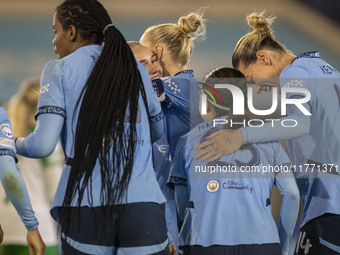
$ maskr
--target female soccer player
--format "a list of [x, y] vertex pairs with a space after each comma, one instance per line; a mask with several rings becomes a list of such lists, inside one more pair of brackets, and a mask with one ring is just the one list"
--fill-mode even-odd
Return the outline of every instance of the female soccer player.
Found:
[[270, 27], [272, 20], [264, 17], [262, 13], [253, 13], [247, 17], [249, 25], [253, 28], [253, 32], [247, 34], [240, 39], [235, 48], [232, 59], [233, 66], [243, 72], [248, 79], [254, 84], [259, 92], [265, 87], [273, 86], [285, 92], [290, 100], [300, 101], [300, 105], [287, 105], [287, 117], [280, 119], [280, 122], [287, 119], [294, 119], [297, 126], [288, 128], [278, 124], [272, 129], [272, 123], [267, 123], [261, 128], [256, 129], [247, 127], [231, 132], [220, 131], [214, 134], [212, 139], [197, 148], [209, 147], [198, 153], [197, 158], [205, 159], [209, 156], [213, 160], [233, 151], [243, 144], [280, 140], [287, 140], [289, 154], [296, 168], [299, 187], [304, 207], [300, 228], [300, 234], [295, 252], [299, 254], [338, 254], [340, 250], [340, 230], [340, 183], [339, 168], [340, 156], [339, 152], [340, 142], [340, 133], [337, 128], [340, 124], [340, 113], [339, 109], [340, 95], [340, 73], [321, 58], [319, 52], [308, 52], [295, 56], [276, 40]]
[[[45, 255], [57, 255], [59, 250], [56, 225], [49, 212], [55, 193], [62, 170], [64, 158], [61, 150], [61, 146], [58, 146], [59, 150], [52, 154], [51, 157], [40, 159], [34, 159], [18, 156], [18, 162], [17, 166], [25, 182], [35, 214], [40, 223], [39, 230], [44, 239], [46, 246]], [[28, 135], [33, 129], [36, 124], [34, 118], [38, 103], [40, 80], [33, 77], [22, 82], [19, 91], [6, 103], [8, 116], [11, 121], [13, 129], [13, 134], [15, 137]], [[24, 226], [20, 223], [12, 205], [7, 201], [5, 192], [0, 189], [0, 218], [7, 220], [1, 223], [6, 234], [6, 238], [3, 243], [0, 255], [13, 255], [28, 254], [28, 248], [26, 245], [26, 239]]]
[[[153, 143], [153, 164], [156, 175], [157, 180], [164, 195], [167, 200], [165, 205], [166, 211], [166, 220], [168, 231], [169, 245], [170, 255], [176, 255], [176, 245], [178, 245], [177, 235], [178, 236], [177, 220], [176, 207], [174, 199], [174, 195], [173, 190], [168, 187], [166, 183], [169, 175], [170, 167], [170, 161], [171, 159], [169, 149], [169, 144], [165, 133], [160, 139]], [[137, 61], [143, 63], [146, 67], [149, 73], [151, 79], [156, 79], [162, 77], [163, 71], [162, 67], [159, 63], [154, 53], [150, 49], [138, 42], [130, 41], [128, 43]], [[162, 96], [161, 96], [158, 97], [159, 101]], [[160, 94], [158, 90], [156, 93]], [[156, 86], [154, 89], [158, 89]]]
[[66, 159], [65, 166], [51, 211], [52, 216], [60, 223], [62, 248], [64, 254], [169, 254], [167, 235], [164, 213], [164, 197], [157, 183], [152, 164], [152, 150], [151, 139], [156, 140], [163, 135], [163, 114], [159, 103], [152, 89], [151, 81], [144, 66], [136, 62], [130, 49], [121, 33], [113, 24], [105, 8], [96, 0], [67, 0], [57, 7], [53, 20], [55, 51], [60, 59], [48, 63], [45, 67], [42, 76], [37, 115], [37, 125], [35, 131], [26, 138], [19, 138], [16, 142], [18, 153], [30, 157], [40, 157], [48, 155], [54, 148], [60, 135]]
[[34, 214], [27, 191], [25, 184], [16, 166], [16, 154], [11, 123], [10, 122], [4, 109], [0, 107], [0, 178], [5, 191], [8, 197], [16, 209], [27, 230], [27, 241], [29, 248], [29, 254], [34, 255], [36, 248], [37, 255], [43, 255], [45, 250], [45, 245], [40, 236], [38, 229], [38, 222]]
[[156, 56], [148, 47], [144, 46], [140, 43], [135, 41], [131, 41], [127, 42], [131, 49], [133, 53], [136, 60], [145, 65], [149, 73], [151, 79], [158, 79], [162, 77], [163, 75], [163, 71], [162, 67], [158, 61], [157, 57]]
[[[248, 144], [233, 153], [213, 162], [201, 162], [192, 158], [195, 154], [194, 148], [211, 133], [224, 127], [215, 123], [227, 123], [226, 128], [233, 128], [230, 124], [231, 120], [235, 121], [248, 120], [254, 117], [245, 106], [245, 115], [233, 115], [233, 100], [230, 92], [225, 89], [216, 89], [222, 104], [207, 100], [207, 112], [201, 115], [206, 122], [200, 124], [179, 140], [173, 160], [169, 182], [174, 184], [176, 199], [180, 217], [184, 220], [180, 235], [185, 254], [205, 255], [212, 254], [259, 255], [287, 255], [291, 238], [296, 222], [299, 205], [299, 194], [293, 174], [287, 166], [287, 171], [279, 171], [290, 164], [288, 157], [278, 142], [255, 144]], [[247, 87], [243, 74], [235, 69], [223, 67], [214, 70], [206, 77], [204, 84], [233, 84], [245, 92]], [[274, 183], [281, 192], [283, 198], [279, 234], [274, 220], [271, 214], [270, 197]], [[202, 90], [214, 94], [209, 86], [203, 85]], [[277, 171], [264, 171], [270, 167], [278, 169]]]
[[[143, 34], [140, 42], [154, 52], [163, 69], [163, 78], [154, 80], [153, 85], [158, 91], [158, 96], [162, 102], [163, 111], [166, 118], [167, 131], [167, 135], [170, 146], [171, 157], [173, 155], [179, 137], [186, 133], [197, 124], [203, 121], [199, 113], [197, 106], [199, 101], [198, 82], [195, 80], [193, 70], [187, 70], [186, 66], [192, 53], [194, 44], [194, 40], [205, 35], [205, 26], [202, 14], [196, 13], [192, 13], [186, 16], [183, 16], [179, 19], [178, 24], [162, 24], [150, 27]], [[163, 94], [165, 90], [165, 99], [161, 98]]]

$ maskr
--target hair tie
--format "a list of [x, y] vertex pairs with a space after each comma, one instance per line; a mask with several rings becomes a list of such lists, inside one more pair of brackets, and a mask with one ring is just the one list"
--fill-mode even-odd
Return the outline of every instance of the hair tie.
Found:
[[109, 24], [106, 26], [105, 27], [103, 30], [103, 35], [105, 35], [106, 30], [111, 27], [114, 27], [114, 24]]

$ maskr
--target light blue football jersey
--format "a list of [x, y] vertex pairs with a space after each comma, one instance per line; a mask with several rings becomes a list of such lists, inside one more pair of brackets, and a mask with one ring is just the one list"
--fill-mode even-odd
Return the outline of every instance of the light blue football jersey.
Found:
[[185, 70], [178, 73], [174, 76], [164, 77], [160, 79], [154, 80], [154, 82], [162, 82], [166, 97], [162, 104], [163, 111], [166, 118], [167, 128], [167, 135], [170, 146], [170, 155], [173, 156], [179, 138], [190, 131], [190, 129], [203, 121], [199, 111], [199, 82], [194, 78], [194, 74], [192, 70]]
[[[289, 188], [281, 186], [273, 171], [265, 173], [244, 173], [238, 172], [243, 168], [254, 166], [261, 170], [271, 166], [285, 166], [290, 162], [287, 155], [278, 142], [247, 145], [233, 153], [223, 157], [219, 160], [211, 163], [195, 160], [194, 155], [198, 152], [193, 149], [198, 145], [209, 135], [217, 130], [212, 121], [202, 123], [193, 129], [179, 140], [170, 173], [169, 184], [186, 185], [190, 200], [185, 210], [184, 220], [179, 240], [185, 245], [200, 245], [206, 247], [213, 245], [263, 244], [280, 242], [278, 230], [271, 213], [270, 197], [274, 182], [281, 188], [281, 193]], [[288, 208], [296, 213], [289, 219], [291, 223], [288, 232], [293, 232], [298, 210], [298, 200], [294, 208]], [[289, 177], [285, 178], [297, 190], [295, 181], [291, 172], [289, 172]], [[236, 170], [228, 172], [227, 168]]]
[[[321, 58], [319, 52], [308, 52], [298, 56], [292, 63], [283, 69], [280, 76], [281, 81], [281, 86], [285, 86], [289, 80], [298, 80], [303, 81], [299, 83], [289, 82], [290, 87], [301, 87], [309, 90], [311, 94], [311, 98], [308, 103], [310, 108], [311, 115], [310, 120], [310, 130], [309, 134], [295, 139], [287, 140], [287, 145], [292, 162], [297, 165], [297, 180], [304, 206], [301, 223], [301, 227], [310, 220], [323, 214], [328, 213], [340, 214], [340, 178], [339, 174], [340, 158], [340, 73]], [[290, 94], [291, 97], [299, 97], [299, 94]]]
[[16, 152], [14, 140], [13, 135], [12, 127], [7, 115], [6, 111], [1, 107], [0, 108], [0, 156], [3, 155], [8, 155], [13, 156], [17, 161], [16, 156]]
[[174, 195], [174, 191], [167, 186], [167, 181], [170, 171], [171, 156], [170, 153], [170, 146], [167, 140], [166, 134], [164, 134], [162, 138], [157, 141], [153, 144], [153, 160], [154, 168], [157, 180], [160, 187], [167, 201], [165, 205], [166, 209], [166, 220], [170, 245], [175, 244], [177, 245], [178, 239], [177, 215]]
[[[51, 113], [63, 116], [65, 119], [63, 128], [60, 136], [65, 154], [68, 158], [73, 158], [73, 152], [74, 136], [77, 120], [77, 113], [73, 122], [73, 115], [77, 101], [82, 90], [96, 61], [101, 53], [102, 47], [98, 45], [92, 45], [80, 48], [71, 54], [61, 59], [57, 60], [51, 61], [46, 65], [42, 74], [37, 116], [46, 113]], [[133, 170], [127, 193], [127, 203], [140, 202], [149, 202], [164, 203], [165, 199], [157, 183], [152, 163], [152, 149], [149, 123], [144, 103], [141, 94], [138, 103], [140, 111], [136, 126], [137, 136]], [[149, 75], [144, 65], [137, 62], [144, 85], [148, 103], [151, 121], [156, 122], [163, 118], [163, 113], [152, 87]], [[57, 220], [57, 208], [62, 205], [69, 176], [71, 166], [65, 165], [56, 194], [52, 210], [52, 216]], [[81, 206], [96, 206], [100, 206], [100, 188], [92, 189], [93, 200], [93, 204], [90, 205], [87, 194], [85, 191]], [[100, 168], [98, 161], [93, 172], [92, 187], [101, 187]], [[77, 195], [74, 201], [74, 206], [77, 199]], [[126, 129], [129, 125], [127, 121], [126, 125]]]

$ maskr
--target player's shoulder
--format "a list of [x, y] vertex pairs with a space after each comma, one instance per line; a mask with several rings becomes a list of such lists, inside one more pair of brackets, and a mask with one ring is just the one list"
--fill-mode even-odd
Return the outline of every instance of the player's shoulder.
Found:
[[136, 60], [137, 66], [137, 67], [139, 70], [140, 71], [145, 72], [146, 71], [147, 73], [147, 69], [145, 65], [140, 62]]
[[8, 118], [6, 111], [1, 106], [0, 108], [0, 134], [1, 142], [0, 144], [3, 145], [2, 143], [4, 142], [3, 139], [13, 139], [13, 132], [10, 120]]
[[334, 73], [338, 74], [338, 71], [319, 56], [321, 55], [317, 52], [307, 52], [302, 54], [301, 54], [294, 59], [291, 64], [285, 67], [280, 74], [280, 78], [319, 78], [326, 77]]
[[171, 87], [177, 88], [178, 86], [182, 87], [187, 86], [189, 85], [191, 81], [191, 77], [183, 75], [176, 75], [174, 76], [167, 76], [160, 78], [164, 85]]
[[5, 109], [1, 107], [0, 108], [0, 122], [2, 122], [6, 117], [7, 119], [7, 114]]
[[305, 63], [300, 63], [304, 61], [298, 60], [297, 61], [285, 67], [282, 71], [280, 75], [280, 78], [283, 79], [287, 79], [306, 78], [312, 78], [314, 75], [311, 67], [306, 65]]
[[3, 122], [8, 122], [10, 124], [7, 114], [6, 110], [2, 107], [0, 107], [0, 124], [5, 123]]
[[136, 61], [137, 67], [141, 76], [143, 81], [147, 80], [145, 79], [150, 80], [150, 76], [148, 71], [147, 70], [146, 66], [138, 61]]
[[66, 71], [73, 70], [77, 68], [83, 69], [82, 68], [97, 62], [98, 59], [101, 52], [101, 46], [97, 45], [89, 45], [91, 46], [82, 47], [78, 49], [70, 54], [60, 59], [51, 60], [45, 65], [44, 72], [62, 73]]

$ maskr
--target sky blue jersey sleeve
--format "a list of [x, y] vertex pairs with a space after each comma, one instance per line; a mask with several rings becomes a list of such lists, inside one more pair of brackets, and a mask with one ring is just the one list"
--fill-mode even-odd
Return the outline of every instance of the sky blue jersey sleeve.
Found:
[[[292, 171], [286, 172], [282, 171], [276, 175], [275, 184], [280, 191], [282, 199], [280, 218], [279, 234], [282, 251], [282, 255], [288, 255], [289, 248], [293, 233], [296, 224], [299, 208], [299, 191]], [[289, 165], [290, 160], [281, 145], [278, 142], [277, 145], [274, 165], [278, 166], [283, 165]]]
[[0, 178], [5, 191], [8, 197], [16, 209], [19, 215], [27, 230], [35, 230], [38, 226], [38, 222], [34, 215], [31, 205], [27, 190], [24, 182], [16, 166], [16, 154], [15, 147], [13, 139], [13, 133], [11, 124], [4, 109], [0, 107]]
[[40, 83], [41, 83], [40, 87], [38, 105], [38, 109], [36, 115], [36, 119], [40, 114], [50, 113], [54, 114], [59, 115], [65, 118], [66, 114], [65, 98], [63, 86], [63, 80], [64, 76], [63, 71], [63, 61], [51, 61], [47, 63], [42, 73], [41, 79]]
[[157, 98], [157, 96], [153, 88], [150, 77], [144, 65], [138, 62], [137, 63], [138, 67], [141, 75], [144, 86], [145, 91], [148, 104], [149, 111], [151, 120], [151, 126], [152, 142], [156, 141], [162, 137], [164, 133], [164, 115], [160, 104]]
[[[287, 116], [282, 118], [278, 121], [270, 121], [266, 123], [260, 127], [244, 127], [240, 128], [243, 136], [243, 144], [249, 144], [263, 142], [267, 142], [292, 139], [300, 137], [309, 133], [310, 127], [310, 117], [303, 114], [300, 110], [293, 106], [287, 105]], [[296, 126], [292, 127], [288, 127], [281, 124], [285, 121], [292, 123], [290, 120], [295, 120]], [[311, 110], [308, 104], [303, 104], [307, 110]]]
[[16, 143], [17, 153], [24, 156], [34, 158], [46, 157], [54, 151], [64, 123], [64, 119], [66, 118], [64, 94], [62, 83], [63, 75], [61, 65], [62, 67], [62, 62], [55, 61], [51, 61], [44, 68], [41, 79], [40, 92], [38, 103], [38, 107], [36, 116], [37, 124], [34, 132], [25, 138], [17, 138]]
[[2, 155], [0, 158], [0, 178], [5, 191], [7, 196], [12, 203], [19, 215], [21, 219], [27, 230], [31, 231], [37, 228], [39, 224], [34, 214], [30, 201], [26, 187], [24, 181], [17, 168], [15, 164], [15, 160], [12, 156]]
[[37, 119], [37, 123], [34, 132], [29, 135], [25, 138], [17, 138], [15, 143], [17, 151], [17, 153], [23, 156], [33, 158], [37, 158], [46, 157], [50, 155], [54, 151], [56, 146], [64, 123], [64, 119], [62, 116], [53, 114], [40, 114]]
[[180, 139], [177, 145], [173, 161], [171, 165], [170, 173], [168, 182], [169, 186], [174, 188], [175, 192], [175, 198], [178, 214], [181, 220], [185, 220], [184, 219], [185, 210], [188, 204], [190, 195], [188, 187], [187, 188], [188, 182], [188, 175], [190, 172], [190, 161], [189, 159], [190, 155], [190, 151], [189, 136], [184, 136], [180, 138]]

